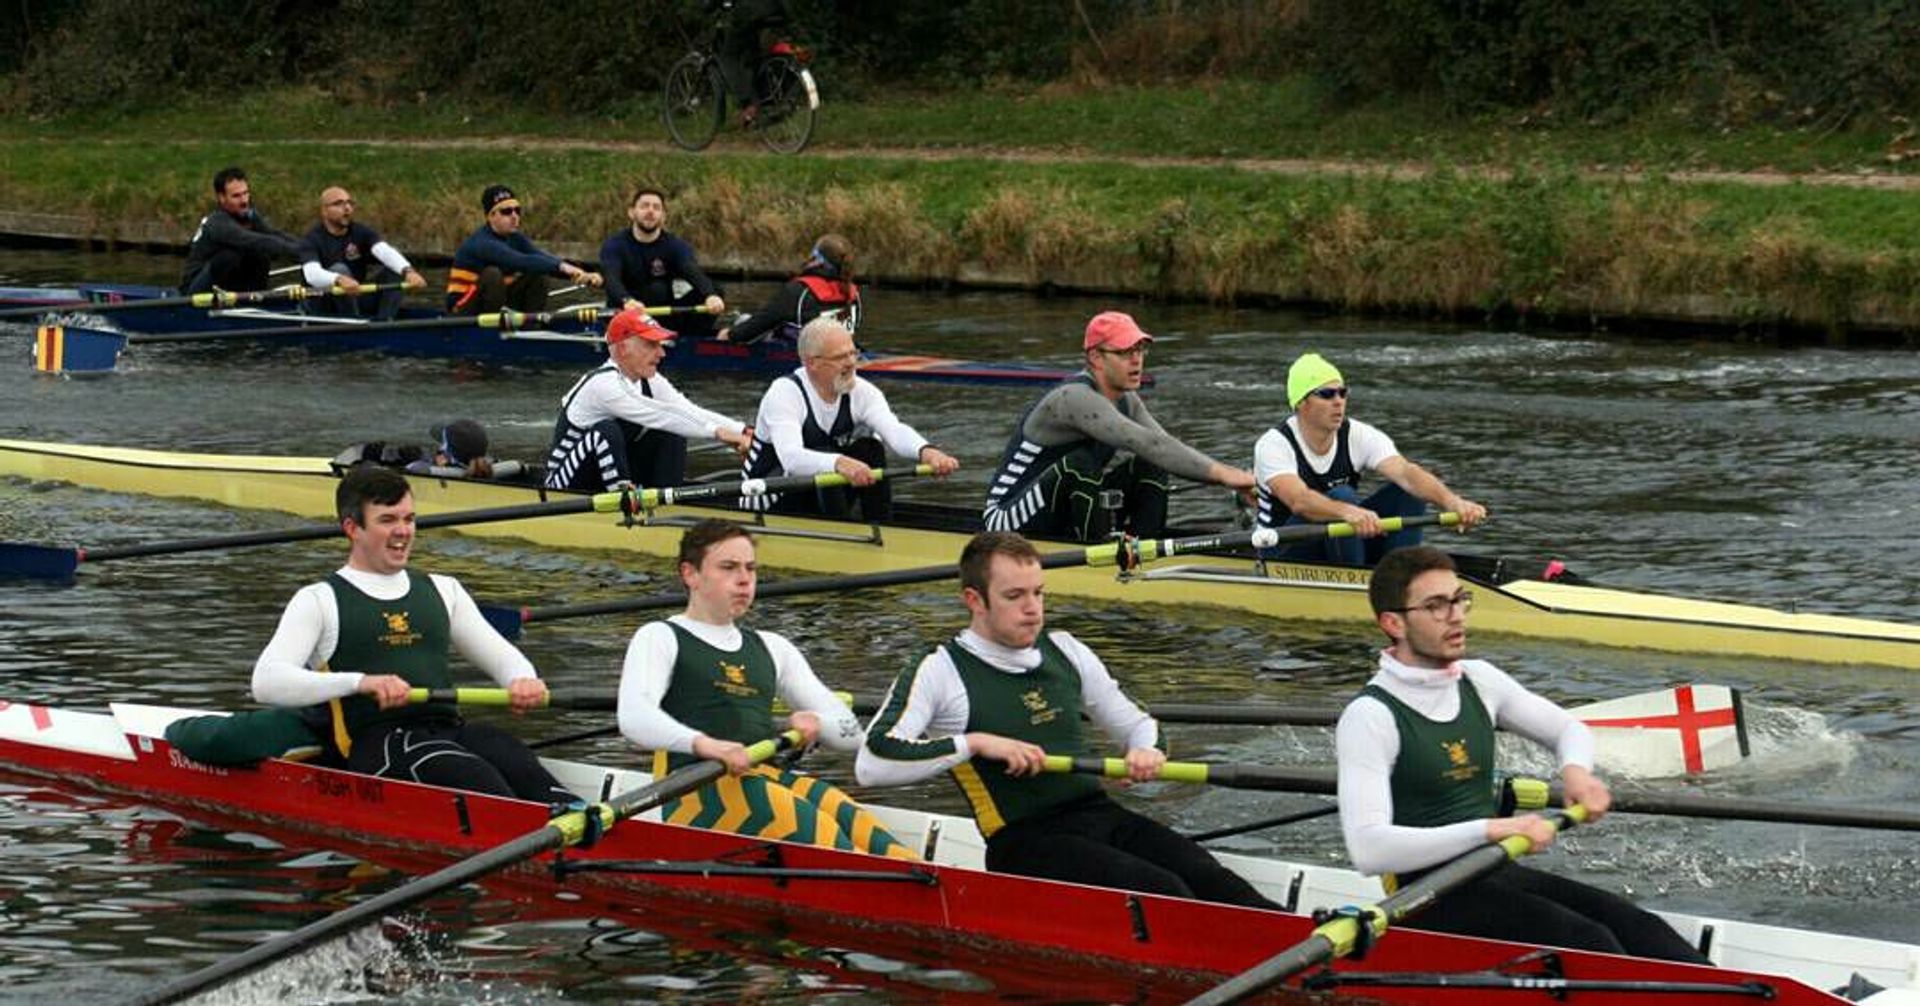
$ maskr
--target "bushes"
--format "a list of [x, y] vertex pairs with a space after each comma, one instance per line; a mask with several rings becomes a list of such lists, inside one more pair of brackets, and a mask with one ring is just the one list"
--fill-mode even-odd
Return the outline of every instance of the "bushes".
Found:
[[[1321, 92], [1348, 103], [1437, 99], [1457, 113], [1521, 110], [1538, 119], [1609, 123], [1656, 108], [1717, 126], [1768, 122], [1838, 126], [1860, 116], [1920, 112], [1920, 7], [1907, 0], [1560, 0], [1052, 0], [922, 0], [791, 0], [798, 37], [815, 45], [822, 76], [842, 98], [879, 88], [953, 89], [993, 82], [1155, 83], [1201, 79], [1277, 79], [1310, 70]], [[0, 28], [16, 28], [0, 45], [0, 72], [13, 71], [13, 104], [42, 112], [113, 106], [262, 86], [309, 85], [352, 100], [503, 101], [589, 112], [622, 112], [655, 93], [663, 71], [711, 22], [699, 0], [578, 0], [546, 10], [503, 0], [311, 0], [77, 0], [25, 0], [0, 16]]]

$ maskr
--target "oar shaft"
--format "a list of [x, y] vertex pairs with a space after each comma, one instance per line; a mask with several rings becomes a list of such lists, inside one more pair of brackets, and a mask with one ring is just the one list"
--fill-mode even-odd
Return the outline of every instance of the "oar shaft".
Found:
[[[79, 309], [89, 313], [106, 313], [132, 310], [183, 307], [214, 309], [292, 299], [302, 299], [343, 295], [347, 292], [339, 288], [311, 289], [298, 284], [257, 291], [213, 291], [184, 295], [114, 301], [75, 300], [0, 311], [0, 319], [35, 316], [62, 310]], [[358, 292], [374, 292], [400, 288], [399, 284], [363, 285]]]
[[[338, 523], [173, 541], [77, 550], [82, 560], [92, 562], [157, 555], [280, 544], [337, 537], [343, 533]], [[612, 492], [543, 502], [428, 515], [417, 518], [416, 528], [462, 526], [587, 512], [619, 512], [624, 493]]]
[[[1680, 793], [1651, 793], [1615, 791], [1611, 811], [1617, 813], [1663, 815], [1725, 820], [1738, 820], [1915, 832], [1920, 830], [1920, 812], [1890, 807], [1859, 807], [1797, 803], [1786, 801], [1722, 797]], [[1552, 788], [1552, 803], [1562, 806], [1565, 802], [1563, 789], [1556, 783]]]
[[[588, 816], [598, 817], [601, 829], [717, 780], [727, 770], [721, 762], [703, 760], [677, 770], [652, 783], [615, 796], [605, 802], [558, 815], [537, 830], [322, 919], [139, 996], [134, 1002], [147, 1006], [176, 1002], [248, 973], [313, 944], [333, 938], [438, 894], [551, 850], [580, 843], [589, 830]], [[798, 734], [791, 731], [748, 747], [748, 756], [755, 764], [801, 742]]]
[[590, 323], [606, 309], [597, 307], [535, 313], [505, 311], [479, 315], [453, 315], [438, 317], [355, 323], [319, 318], [312, 323], [255, 328], [139, 335], [129, 340], [137, 343], [190, 342], [271, 338], [283, 336], [377, 334], [468, 327], [515, 331], [548, 325], [558, 321]]
[[[1519, 834], [1495, 843], [1487, 844], [1436, 868], [1372, 906], [1364, 906], [1359, 913], [1339, 916], [1319, 925], [1308, 938], [1188, 1002], [1185, 1006], [1217, 1006], [1237, 1002], [1314, 966], [1351, 953], [1360, 940], [1365, 925], [1374, 939], [1384, 935], [1394, 926], [1428, 907], [1440, 896], [1454, 890], [1531, 851], [1531, 841]], [[1551, 817], [1560, 832], [1585, 819], [1585, 809], [1577, 805]]]
[[[642, 490], [641, 505], [646, 508], [717, 499], [747, 498], [806, 489], [819, 489], [849, 486], [852, 482], [846, 477], [834, 472], [808, 476], [790, 476]], [[921, 464], [905, 471], [873, 470], [874, 481], [898, 481], [909, 478], [931, 476], [933, 472], [931, 465]]]

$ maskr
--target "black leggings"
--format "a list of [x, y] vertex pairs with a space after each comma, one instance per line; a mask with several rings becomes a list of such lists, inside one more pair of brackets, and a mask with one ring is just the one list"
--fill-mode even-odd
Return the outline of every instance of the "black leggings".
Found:
[[1276, 910], [1280, 907], [1260, 895], [1247, 881], [1230, 871], [1194, 841], [1103, 796], [1073, 803], [1061, 810], [1009, 824], [987, 840], [986, 865], [990, 871]]
[[354, 737], [347, 765], [351, 771], [498, 796], [512, 797], [544, 803], [569, 802], [574, 799], [540, 763], [536, 755], [510, 733], [493, 726], [469, 723], [441, 723], [422, 725], [405, 725], [367, 731]]
[[1701, 964], [1710, 962], [1662, 919], [1615, 894], [1576, 881], [1509, 862], [1482, 879], [1448, 894], [1403, 924], [1409, 928], [1503, 940]]

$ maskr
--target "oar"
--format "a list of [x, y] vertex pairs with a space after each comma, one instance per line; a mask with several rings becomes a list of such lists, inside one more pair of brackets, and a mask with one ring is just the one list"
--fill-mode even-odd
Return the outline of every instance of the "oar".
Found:
[[[140, 309], [179, 307], [218, 309], [288, 300], [296, 301], [313, 298], [343, 295], [347, 292], [338, 287], [318, 289], [297, 284], [257, 291], [215, 291], [185, 295], [108, 302], [74, 301], [0, 311], [0, 319], [36, 316], [71, 308], [83, 308], [88, 313], [101, 313]], [[400, 288], [400, 284], [364, 285], [356, 292], [375, 292]]]
[[514, 332], [543, 328], [557, 322], [592, 323], [615, 312], [601, 305], [589, 304], [546, 312], [528, 313], [509, 310], [468, 316], [455, 315], [377, 322], [352, 323], [335, 320], [319, 320], [311, 324], [283, 325], [258, 328], [169, 333], [133, 336], [130, 341], [136, 343], [189, 342], [268, 338], [284, 336], [322, 334], [371, 334], [469, 327], [475, 327]]
[[[1532, 842], [1523, 835], [1514, 835], [1495, 843], [1486, 844], [1437, 868], [1377, 903], [1344, 911], [1314, 929], [1310, 937], [1189, 1001], [1186, 1006], [1211, 1006], [1232, 1003], [1281, 982], [1309, 968], [1349, 954], [1362, 945], [1384, 936], [1390, 928], [1424, 909], [1434, 901], [1532, 850]], [[1558, 831], [1564, 831], [1586, 818], [1585, 808], [1578, 805], [1548, 816]]]
[[[508, 689], [495, 687], [455, 687], [430, 689], [422, 687], [409, 690], [408, 701], [415, 704], [433, 702], [475, 707], [507, 708], [513, 704]], [[601, 711], [614, 711], [618, 704], [617, 689], [564, 687], [549, 690], [541, 708]], [[782, 714], [790, 711], [783, 701], [776, 698], [773, 704], [774, 712]], [[845, 703], [851, 704], [854, 697], [847, 692], [834, 692], [835, 696]]]
[[[1041, 555], [1041, 566], [1051, 569], [1085, 565], [1117, 565], [1127, 570], [1143, 562], [1201, 551], [1215, 551], [1251, 545], [1262, 549], [1281, 542], [1327, 537], [1350, 537], [1355, 533], [1351, 525], [1343, 523], [1309, 524], [1170, 539], [1130, 540]], [[686, 604], [685, 592], [671, 591], [631, 598], [538, 608], [480, 604], [481, 613], [508, 639], [518, 639], [525, 623], [677, 607]], [[956, 562], [866, 574], [799, 578], [758, 584], [757, 599], [936, 582], [959, 576]], [[1415, 516], [1382, 518], [1381, 525], [1388, 533], [1413, 526], [1459, 524], [1458, 514], [1450, 512]]]
[[[420, 516], [415, 525], [420, 528], [459, 526], [595, 512], [635, 515], [677, 502], [756, 495], [815, 487], [847, 485], [845, 477], [833, 472], [818, 475], [605, 492], [542, 502]], [[303, 527], [94, 549], [0, 542], [0, 577], [71, 580], [80, 563], [327, 539], [341, 534], [339, 524], [322, 524]], [[930, 465], [919, 465], [907, 472], [874, 471], [876, 479], [901, 479], [932, 474]]]
[[[1614, 791], [1611, 812], [1920, 832], [1920, 811], [1689, 795]], [[1157, 778], [1166, 781], [1217, 785], [1232, 788], [1331, 795], [1336, 792], [1336, 775], [1331, 769], [1309, 767], [1289, 768], [1247, 764], [1168, 761]], [[1117, 758], [1047, 756], [1046, 771], [1092, 774], [1113, 778], [1127, 778], [1126, 762]], [[1556, 783], [1552, 788], [1552, 802], [1564, 804], [1564, 797]]]
[[[617, 795], [603, 802], [560, 814], [536, 830], [262, 944], [141, 995], [132, 1001], [146, 1006], [173, 1003], [239, 977], [318, 942], [337, 937], [384, 916], [497, 871], [554, 850], [579, 844], [629, 818], [720, 779], [726, 770], [721, 762], [705, 760], [683, 767], [647, 785]], [[747, 751], [751, 762], [760, 763], [800, 743], [800, 734], [790, 731], [752, 745]]]

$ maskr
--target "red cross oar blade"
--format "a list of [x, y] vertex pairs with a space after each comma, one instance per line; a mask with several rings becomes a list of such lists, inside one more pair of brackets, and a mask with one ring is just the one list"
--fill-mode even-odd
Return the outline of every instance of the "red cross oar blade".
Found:
[[1750, 751], [1741, 694], [1726, 686], [1688, 684], [1664, 691], [1645, 693], [1570, 710], [1595, 732], [1598, 767], [1604, 772], [1644, 777], [1699, 773], [1732, 765], [1747, 757]]

